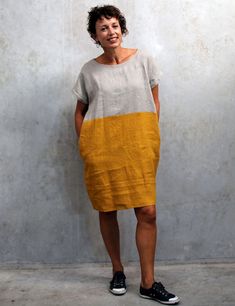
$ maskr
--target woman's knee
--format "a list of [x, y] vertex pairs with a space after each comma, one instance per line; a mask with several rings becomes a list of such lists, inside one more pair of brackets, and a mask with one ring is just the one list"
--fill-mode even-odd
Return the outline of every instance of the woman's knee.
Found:
[[135, 208], [135, 214], [138, 221], [139, 222], [152, 223], [156, 223], [156, 213], [157, 215], [156, 209], [156, 205], [150, 205], [152, 206], [148, 206]]

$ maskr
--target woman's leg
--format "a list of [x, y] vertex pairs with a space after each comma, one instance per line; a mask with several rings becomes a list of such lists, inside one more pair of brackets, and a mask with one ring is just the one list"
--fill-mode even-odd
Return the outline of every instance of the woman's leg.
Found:
[[110, 256], [113, 267], [113, 274], [117, 271], [124, 271], [123, 264], [122, 266], [120, 255], [120, 241], [119, 228], [117, 218], [117, 211], [112, 211], [110, 212], [99, 212], [99, 215], [100, 229], [104, 242], [105, 245], [109, 255]]
[[140, 259], [141, 273], [141, 286], [145, 288], [150, 288], [155, 280], [154, 279], [154, 270], [155, 250], [157, 242], [157, 235], [156, 212], [156, 205], [152, 205], [150, 206], [134, 208], [137, 220], [136, 235], [136, 243], [139, 254]]

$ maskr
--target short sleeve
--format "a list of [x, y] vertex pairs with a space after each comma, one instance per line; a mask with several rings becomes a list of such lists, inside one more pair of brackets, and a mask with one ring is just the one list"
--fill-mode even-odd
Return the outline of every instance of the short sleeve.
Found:
[[80, 72], [75, 83], [73, 88], [72, 91], [76, 96], [78, 100], [80, 100], [86, 104], [90, 103], [89, 102], [88, 99], [88, 95], [86, 90], [84, 76], [82, 71], [80, 71]]
[[154, 56], [150, 55], [148, 57], [148, 62], [149, 70], [148, 68], [149, 74], [149, 81], [151, 88], [152, 88], [158, 84], [160, 83], [160, 71], [157, 63], [157, 59]]

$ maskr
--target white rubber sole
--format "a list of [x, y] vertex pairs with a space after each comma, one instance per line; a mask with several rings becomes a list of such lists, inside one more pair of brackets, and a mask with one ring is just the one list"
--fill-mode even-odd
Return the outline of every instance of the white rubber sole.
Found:
[[167, 302], [165, 301], [161, 301], [155, 298], [150, 297], [145, 295], [143, 295], [139, 293], [140, 297], [148, 299], [154, 300], [158, 302], [163, 304], [170, 305], [178, 304], [180, 301], [180, 299], [176, 296], [177, 297], [170, 299], [172, 300]]
[[118, 288], [110, 289], [109, 287], [109, 290], [112, 294], [117, 295], [122, 295], [126, 293], [128, 291], [124, 288]]

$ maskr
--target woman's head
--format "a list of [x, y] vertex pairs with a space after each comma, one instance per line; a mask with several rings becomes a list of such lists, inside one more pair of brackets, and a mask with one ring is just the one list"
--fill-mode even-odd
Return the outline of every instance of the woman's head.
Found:
[[[122, 40], [122, 35], [128, 34], [128, 30], [126, 27], [126, 20], [124, 16], [116, 6], [110, 5], [104, 5], [102, 6], [97, 6], [92, 8], [88, 13], [88, 20], [87, 29], [91, 37], [95, 42], [95, 44], [104, 46], [105, 47], [115, 47], [115, 45], [120, 44]], [[114, 36], [116, 39], [111, 40], [108, 39]]]

